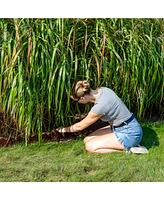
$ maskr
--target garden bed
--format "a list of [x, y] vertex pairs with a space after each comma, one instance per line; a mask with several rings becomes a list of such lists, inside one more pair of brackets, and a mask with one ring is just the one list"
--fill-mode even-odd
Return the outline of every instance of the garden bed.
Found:
[[[17, 144], [25, 139], [25, 134], [18, 131], [16, 121], [12, 118], [10, 118], [7, 120], [4, 115], [2, 111], [0, 114], [0, 147], [6, 147], [10, 145]], [[43, 132], [42, 135], [42, 140], [43, 142], [52, 141], [60, 142], [64, 140], [73, 139], [75, 139], [81, 136], [82, 135], [87, 135], [98, 129], [107, 125], [110, 125], [106, 122], [104, 122], [100, 120], [99, 120], [84, 130], [80, 132], [72, 133], [66, 133], [63, 135], [58, 132], [54, 131], [56, 130], [54, 129], [50, 132]], [[28, 143], [37, 142], [38, 142], [38, 134], [33, 134], [28, 137]], [[79, 120], [77, 117], [77, 121]]]

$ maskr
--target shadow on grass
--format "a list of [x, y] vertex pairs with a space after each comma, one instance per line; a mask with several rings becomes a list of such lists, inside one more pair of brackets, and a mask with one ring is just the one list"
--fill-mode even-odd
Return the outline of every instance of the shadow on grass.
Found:
[[144, 126], [142, 126], [143, 132], [143, 136], [142, 140], [140, 144], [144, 146], [148, 149], [149, 149], [153, 146], [159, 146], [159, 142], [157, 134], [152, 128]]

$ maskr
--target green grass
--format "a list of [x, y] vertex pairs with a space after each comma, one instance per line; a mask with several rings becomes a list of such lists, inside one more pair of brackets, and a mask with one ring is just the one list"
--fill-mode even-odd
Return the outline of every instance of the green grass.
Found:
[[27, 146], [27, 147], [23, 144], [0, 149], [0, 182], [164, 182], [164, 163], [163, 159], [164, 147], [164, 122], [158, 123], [143, 123], [142, 125], [144, 132], [144, 136], [141, 144], [146, 146], [149, 150], [149, 153], [145, 155], [125, 154], [124, 152], [118, 153], [102, 154], [104, 155], [86, 153], [82, 138], [74, 141], [58, 144], [54, 142], [44, 143], [42, 145], [38, 145], [38, 143], [34, 143]]

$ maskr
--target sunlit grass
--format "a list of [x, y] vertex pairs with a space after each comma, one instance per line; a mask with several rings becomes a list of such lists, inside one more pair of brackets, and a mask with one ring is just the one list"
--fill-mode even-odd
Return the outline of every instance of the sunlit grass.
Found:
[[126, 154], [125, 152], [104, 154], [103, 155], [86, 153], [82, 138], [77, 140], [58, 144], [55, 142], [39, 144], [37, 143], [30, 144], [26, 147], [22, 144], [5, 148], [0, 148], [1, 157], [0, 158], [0, 182], [66, 182], [164, 182], [164, 164], [163, 160], [164, 144], [164, 134], [163, 136], [164, 128], [163, 123], [155, 124], [157, 123], [146, 123], [142, 125], [144, 132], [144, 136], [141, 144], [146, 146], [149, 150], [148, 154], [141, 155], [131, 154]]

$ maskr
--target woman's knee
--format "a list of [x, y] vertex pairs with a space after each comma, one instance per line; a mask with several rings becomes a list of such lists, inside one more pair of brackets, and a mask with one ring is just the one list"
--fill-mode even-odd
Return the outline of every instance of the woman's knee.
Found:
[[94, 138], [95, 137], [97, 136], [92, 136], [88, 135], [90, 136], [86, 136], [83, 141], [84, 141], [84, 143], [88, 142], [89, 140]]
[[85, 137], [83, 141], [84, 141], [85, 144], [88, 140], [88, 137]]
[[86, 142], [85, 143], [85, 149], [89, 152], [94, 153], [96, 149], [95, 148], [92, 142], [88, 141]]

